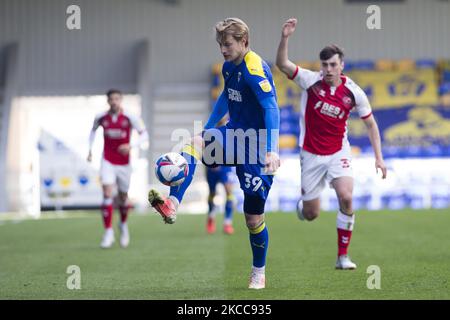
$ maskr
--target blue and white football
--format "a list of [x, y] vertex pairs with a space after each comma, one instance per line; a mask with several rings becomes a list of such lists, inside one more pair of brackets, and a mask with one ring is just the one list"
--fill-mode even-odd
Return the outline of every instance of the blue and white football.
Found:
[[185, 158], [179, 154], [174, 152], [170, 152], [160, 156], [156, 162], [155, 173], [159, 181], [165, 185], [170, 186], [177, 186], [181, 184], [185, 179], [189, 171], [189, 167], [187, 162]]

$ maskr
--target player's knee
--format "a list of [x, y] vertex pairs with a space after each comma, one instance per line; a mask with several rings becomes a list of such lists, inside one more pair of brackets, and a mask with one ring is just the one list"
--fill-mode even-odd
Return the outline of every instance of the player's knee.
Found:
[[213, 201], [216, 195], [215, 192], [210, 192], [208, 197], [208, 201]]
[[261, 216], [257, 215], [246, 215], [246, 224], [248, 229], [255, 229], [259, 227], [264, 221], [264, 219], [262, 215]]
[[344, 192], [340, 193], [338, 197], [339, 197], [339, 201], [341, 205], [342, 206], [346, 208], [351, 207], [352, 201], [352, 193], [350, 192]]
[[303, 209], [302, 213], [306, 220], [311, 221], [317, 218], [319, 215], [320, 210], [315, 208], [303, 208]]
[[122, 203], [120, 204], [125, 204], [127, 201], [128, 197], [127, 193], [120, 193], [119, 196], [119, 201]]
[[225, 187], [226, 196], [229, 197], [233, 195], [233, 189], [232, 191], [233, 186], [230, 184], [225, 184], [224, 188]]
[[247, 224], [246, 224], [248, 229], [251, 230], [257, 229], [263, 222], [263, 221], [259, 222], [247, 222]]

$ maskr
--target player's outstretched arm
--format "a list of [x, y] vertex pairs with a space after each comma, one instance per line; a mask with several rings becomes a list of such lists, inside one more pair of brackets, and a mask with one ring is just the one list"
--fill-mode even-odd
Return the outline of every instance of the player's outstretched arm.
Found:
[[370, 115], [369, 117], [363, 120], [368, 130], [368, 135], [374, 151], [375, 157], [375, 166], [377, 173], [379, 168], [382, 173], [382, 178], [385, 179], [387, 175], [387, 169], [383, 159], [381, 148], [381, 140], [377, 123], [373, 115]]
[[297, 18], [290, 18], [283, 24], [282, 29], [281, 38], [277, 52], [276, 64], [279, 69], [290, 78], [292, 78], [296, 71], [297, 67], [293, 62], [289, 60], [288, 55], [288, 38], [294, 33], [296, 26], [297, 22]]
[[228, 111], [228, 100], [224, 90], [221, 95], [219, 97], [207, 122], [204, 128], [207, 129], [213, 128], [225, 115]]

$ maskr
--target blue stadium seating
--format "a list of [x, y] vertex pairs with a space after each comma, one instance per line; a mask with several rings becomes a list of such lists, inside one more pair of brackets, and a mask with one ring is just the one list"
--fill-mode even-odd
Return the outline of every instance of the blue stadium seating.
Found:
[[419, 59], [417, 60], [416, 61], [416, 68], [436, 68], [437, 65], [435, 60], [431, 59]]
[[450, 94], [450, 82], [446, 82], [442, 83], [439, 87], [439, 95], [441, 95], [441, 96], [446, 94]]

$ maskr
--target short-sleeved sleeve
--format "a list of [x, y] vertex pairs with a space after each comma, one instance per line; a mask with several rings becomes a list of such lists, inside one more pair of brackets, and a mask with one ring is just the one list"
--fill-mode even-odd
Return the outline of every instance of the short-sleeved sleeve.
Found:
[[245, 56], [246, 67], [246, 71], [244, 75], [246, 82], [250, 87], [253, 92], [256, 96], [259, 101], [260, 101], [266, 98], [275, 96], [275, 92], [273, 84], [267, 74], [270, 73], [269, 67], [265, 68], [263, 60], [259, 56], [252, 52], [251, 52]]
[[127, 114], [127, 116], [133, 128], [138, 131], [138, 133], [145, 131], [145, 127], [141, 118], [137, 117], [136, 116]]
[[368, 98], [365, 92], [355, 83], [351, 79], [347, 77], [346, 84], [346, 85], [352, 92], [354, 96], [355, 100], [355, 108], [358, 113], [359, 117], [362, 119], [368, 118], [372, 113], [372, 109]]
[[96, 131], [101, 124], [101, 120], [103, 119], [106, 114], [104, 111], [103, 113], [97, 114], [94, 120], [93, 124], [92, 131]]
[[320, 72], [316, 72], [306, 69], [300, 68], [302, 67], [297, 66], [297, 68], [293, 75], [290, 79], [297, 83], [302, 89], [306, 90], [315, 83], [321, 79], [321, 77]]

